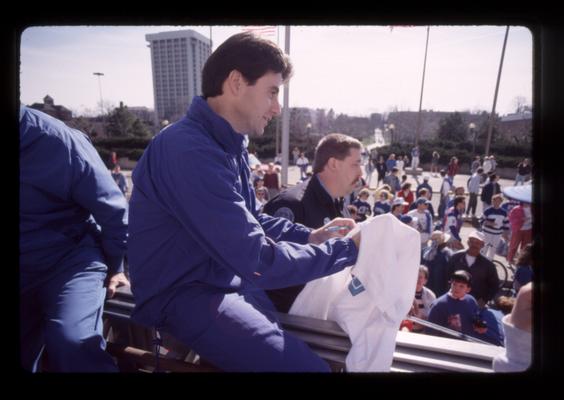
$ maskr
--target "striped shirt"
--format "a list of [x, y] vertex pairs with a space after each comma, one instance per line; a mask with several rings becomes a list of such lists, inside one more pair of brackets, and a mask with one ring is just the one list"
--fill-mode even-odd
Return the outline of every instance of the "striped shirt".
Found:
[[[509, 221], [507, 212], [501, 207], [497, 208], [491, 206], [486, 209], [483, 213], [482, 217], [480, 218], [480, 222], [484, 232], [489, 234], [500, 235], [505, 231], [509, 231]], [[494, 223], [489, 225], [485, 223], [487, 222]]]

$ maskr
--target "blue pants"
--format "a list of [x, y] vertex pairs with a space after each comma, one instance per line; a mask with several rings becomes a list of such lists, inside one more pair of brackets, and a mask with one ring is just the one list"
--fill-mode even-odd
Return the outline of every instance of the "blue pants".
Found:
[[65, 270], [40, 286], [20, 295], [20, 345], [22, 368], [36, 373], [43, 350], [47, 353], [48, 363], [47, 367], [50, 372], [117, 372], [118, 370], [111, 356], [105, 352], [105, 342], [102, 335], [102, 315], [105, 292], [103, 285], [106, 274], [106, 266], [99, 262], [92, 262], [86, 268], [83, 263]]
[[304, 342], [282, 330], [274, 312], [274, 307], [263, 291], [255, 291], [251, 293], [225, 293], [213, 288], [203, 287], [179, 289], [164, 311], [164, 323], [159, 329], [172, 335], [196, 352], [204, 359], [224, 371], [251, 372], [331, 372], [328, 364], [313, 352]]

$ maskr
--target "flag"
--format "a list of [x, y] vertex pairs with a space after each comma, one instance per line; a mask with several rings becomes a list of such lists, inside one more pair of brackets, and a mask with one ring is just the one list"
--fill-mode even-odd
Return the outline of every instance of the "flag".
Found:
[[244, 26], [242, 29], [243, 32], [248, 32], [253, 33], [258, 36], [265, 37], [266, 37], [270, 36], [275, 37], [277, 32], [277, 27], [275, 26]]

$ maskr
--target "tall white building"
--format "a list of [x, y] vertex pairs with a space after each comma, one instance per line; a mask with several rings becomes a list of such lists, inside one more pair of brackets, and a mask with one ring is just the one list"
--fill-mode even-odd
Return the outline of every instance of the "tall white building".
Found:
[[146, 39], [150, 44], [153, 81], [155, 113], [158, 127], [164, 119], [173, 122], [185, 115], [187, 108], [194, 96], [201, 95], [201, 73], [204, 65], [211, 53], [211, 41], [206, 37], [192, 30], [180, 30], [146, 35]]

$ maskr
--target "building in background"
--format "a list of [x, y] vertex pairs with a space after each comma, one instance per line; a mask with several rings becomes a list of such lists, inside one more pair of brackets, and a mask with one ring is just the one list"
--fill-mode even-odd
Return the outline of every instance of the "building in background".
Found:
[[192, 30], [179, 30], [145, 35], [146, 39], [150, 44], [153, 82], [155, 114], [155, 121], [157, 128], [165, 120], [172, 122], [177, 120], [184, 115], [193, 97], [201, 94], [201, 72], [206, 61], [211, 53], [211, 43], [210, 39]]
[[68, 121], [72, 119], [72, 111], [63, 106], [54, 104], [54, 100], [51, 96], [47, 95], [43, 98], [43, 103], [33, 103], [30, 107], [37, 110], [41, 111], [53, 117], [63, 121]]

